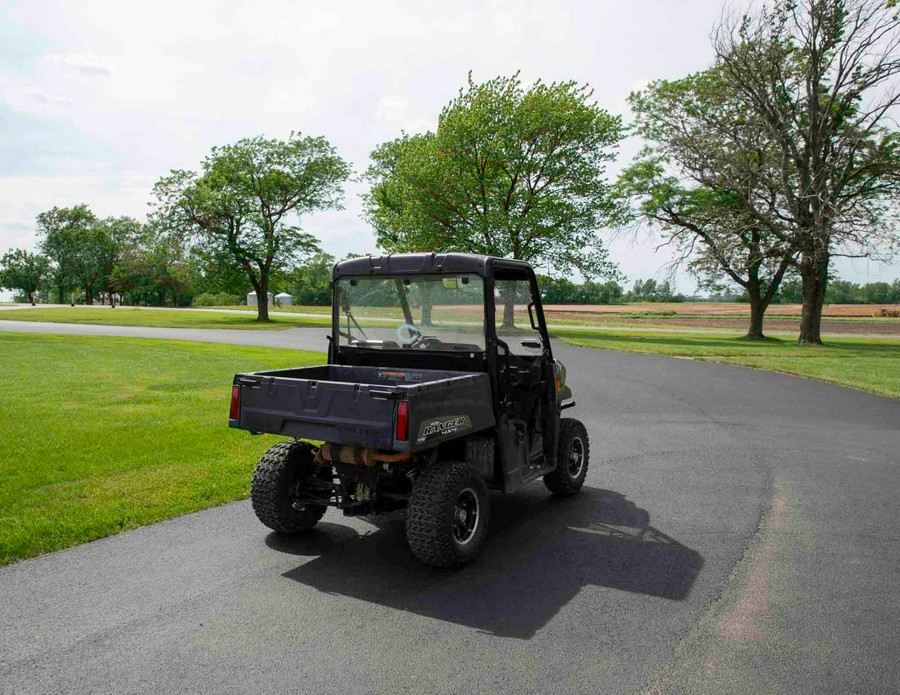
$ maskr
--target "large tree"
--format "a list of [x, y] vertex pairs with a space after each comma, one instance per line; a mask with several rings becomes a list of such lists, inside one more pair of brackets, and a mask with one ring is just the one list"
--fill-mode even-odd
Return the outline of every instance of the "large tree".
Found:
[[786, 273], [793, 267], [798, 249], [793, 227], [785, 217], [777, 146], [768, 135], [766, 128], [745, 104], [743, 96], [733, 88], [716, 68], [673, 81], [660, 80], [628, 98], [636, 119], [636, 131], [647, 145], [619, 177], [617, 191], [630, 207], [630, 220], [660, 231], [665, 244], [675, 247], [674, 265], [686, 265], [707, 289], [734, 282], [746, 291], [752, 312], [747, 337], [763, 338], [763, 317]]
[[303, 213], [340, 207], [343, 183], [350, 174], [350, 167], [336, 153], [334, 148], [322, 137], [303, 137], [293, 133], [286, 141], [256, 137], [241, 140], [233, 145], [215, 147], [203, 161], [201, 173], [181, 170], [161, 179], [154, 187], [156, 202], [154, 220], [162, 226], [202, 247], [210, 256], [231, 258], [246, 274], [258, 297], [258, 321], [269, 321], [267, 297], [271, 272], [318, 248], [315, 237], [300, 230], [299, 217]]
[[[371, 188], [365, 198], [367, 218], [375, 229], [379, 245], [389, 251], [462, 251], [521, 259], [567, 274], [576, 268], [588, 277], [616, 274], [597, 233], [615, 210], [603, 172], [623, 135], [620, 120], [593, 103], [591, 89], [571, 82], [522, 84], [517, 74], [476, 85], [470, 76], [467, 86], [442, 110], [435, 133], [402, 136], [375, 148], [367, 175]], [[504, 323], [512, 322], [512, 301], [507, 301]]]
[[85, 304], [93, 303], [95, 291], [99, 290], [115, 256], [117, 246], [106, 223], [99, 220], [85, 204], [69, 208], [55, 208], [37, 215], [38, 234], [42, 237], [41, 244], [42, 251], [55, 263], [55, 279], [61, 303], [65, 290], [80, 287], [84, 292]]
[[129, 285], [125, 271], [128, 261], [143, 251], [142, 244], [144, 239], [143, 225], [133, 218], [126, 216], [120, 217], [111, 217], [98, 221], [97, 226], [109, 241], [108, 247], [109, 251], [104, 258], [103, 269], [97, 284], [98, 289], [106, 294], [109, 299], [111, 308], [115, 308], [115, 294], [123, 294]]
[[0, 261], [0, 287], [8, 289], [17, 289], [24, 293], [31, 304], [35, 305], [34, 293], [41, 287], [49, 272], [50, 262], [46, 256], [24, 250], [12, 249], [5, 254]]
[[766, 128], [766, 137], [777, 145], [780, 180], [789, 223], [797, 228], [803, 306], [799, 342], [820, 345], [821, 314], [830, 259], [836, 255], [872, 256], [892, 245], [897, 236], [897, 197], [900, 186], [900, 137], [895, 129], [900, 95], [896, 82], [900, 69], [900, 19], [888, 0], [774, 0], [748, 14], [723, 20], [713, 38], [722, 77], [741, 95], [746, 106]]

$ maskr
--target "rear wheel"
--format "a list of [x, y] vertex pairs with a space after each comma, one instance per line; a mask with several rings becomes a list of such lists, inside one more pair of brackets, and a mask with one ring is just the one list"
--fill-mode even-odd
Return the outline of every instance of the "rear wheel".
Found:
[[557, 468], [543, 477], [547, 488], [553, 493], [560, 496], [571, 496], [579, 492], [585, 480], [589, 462], [589, 438], [585, 427], [580, 421], [569, 418], [563, 418], [560, 422], [560, 430], [557, 454]]
[[486, 537], [489, 511], [489, 497], [487, 487], [481, 475], [470, 466], [461, 462], [439, 461], [426, 466], [417, 479], [410, 497], [407, 514], [407, 537], [411, 550], [418, 559], [427, 564], [439, 567], [457, 567], [471, 562], [478, 553]]
[[324, 505], [294, 506], [295, 499], [304, 478], [314, 471], [314, 448], [305, 442], [291, 441], [277, 444], [266, 451], [257, 464], [251, 483], [251, 499], [253, 510], [260, 521], [269, 528], [282, 533], [295, 533], [312, 528], [322, 517], [327, 509]]

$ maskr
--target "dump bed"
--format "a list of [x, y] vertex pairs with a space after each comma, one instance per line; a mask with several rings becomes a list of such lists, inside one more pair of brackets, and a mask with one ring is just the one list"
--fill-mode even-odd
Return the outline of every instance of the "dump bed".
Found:
[[235, 376], [230, 426], [258, 432], [299, 437], [367, 448], [394, 451], [414, 451], [430, 448], [441, 442], [492, 427], [495, 423], [488, 374], [438, 370], [402, 369], [364, 366], [321, 365], [310, 367], [241, 374]]

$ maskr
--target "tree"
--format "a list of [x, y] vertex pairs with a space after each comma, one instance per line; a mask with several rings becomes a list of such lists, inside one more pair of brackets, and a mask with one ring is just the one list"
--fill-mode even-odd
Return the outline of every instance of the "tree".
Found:
[[23, 292], [31, 304], [35, 305], [34, 293], [40, 288], [49, 271], [50, 262], [47, 256], [16, 249], [7, 252], [0, 260], [0, 287], [19, 290]]
[[109, 239], [108, 252], [103, 259], [103, 266], [102, 273], [97, 281], [98, 289], [108, 295], [111, 307], [115, 309], [115, 293], [123, 294], [129, 285], [126, 273], [127, 259], [132, 258], [142, 251], [141, 247], [143, 232], [143, 226], [136, 220], [130, 217], [125, 216], [117, 218], [110, 217], [96, 223], [100, 230]]
[[[480, 253], [525, 260], [565, 274], [576, 268], [587, 277], [617, 275], [596, 232], [613, 216], [615, 208], [603, 173], [623, 135], [620, 119], [595, 105], [590, 88], [569, 82], [523, 86], [517, 74], [475, 85], [470, 74], [467, 87], [442, 110], [435, 133], [405, 135], [376, 147], [366, 176], [372, 186], [365, 198], [366, 217], [375, 229], [379, 245], [389, 251], [454, 251]], [[514, 297], [507, 296], [503, 324], [512, 325]]]
[[271, 273], [307, 253], [319, 250], [315, 238], [303, 232], [297, 222], [303, 213], [340, 207], [343, 183], [350, 174], [350, 167], [336, 153], [333, 147], [322, 137], [304, 137], [294, 133], [285, 141], [258, 137], [243, 139], [233, 145], [213, 148], [202, 164], [202, 174], [181, 170], [161, 179], [154, 187], [156, 202], [154, 220], [175, 234], [191, 240], [211, 255], [231, 258], [245, 273], [258, 297], [258, 321], [269, 321], [267, 298]]
[[782, 182], [777, 171], [778, 152], [764, 125], [745, 105], [743, 95], [729, 84], [717, 67], [676, 81], [656, 81], [645, 90], [631, 95], [629, 101], [636, 118], [636, 130], [645, 140], [646, 146], [618, 178], [617, 192], [632, 208], [627, 220], [659, 230], [665, 243], [677, 249], [673, 265], [686, 265], [705, 289], [713, 289], [724, 283], [735, 283], [745, 290], [752, 311], [747, 336], [762, 339], [764, 314], [796, 258], [797, 244], [783, 214]]
[[800, 280], [796, 278], [789, 278], [781, 283], [775, 300], [781, 303], [798, 304], [802, 302], [802, 290]]
[[38, 234], [43, 236], [41, 246], [44, 253], [56, 264], [56, 281], [62, 303], [64, 290], [76, 287], [83, 288], [85, 304], [92, 304], [95, 290], [100, 290], [116, 252], [116, 243], [105, 223], [101, 223], [85, 204], [69, 208], [53, 208], [37, 216]]
[[292, 295], [298, 304], [319, 305], [328, 305], [331, 301], [331, 286], [332, 270], [336, 259], [331, 255], [324, 252], [317, 252], [310, 256], [305, 262], [294, 269], [289, 275], [288, 281], [290, 285]]
[[754, 13], [724, 20], [714, 34], [717, 65], [724, 79], [742, 96], [746, 108], [766, 130], [766, 138], [777, 146], [777, 164], [784, 202], [782, 210], [796, 230], [803, 301], [799, 342], [821, 345], [821, 316], [830, 259], [833, 255], [875, 256], [896, 241], [897, 195], [900, 185], [900, 137], [893, 128], [900, 99], [895, 79], [900, 71], [900, 18], [885, 0], [774, 0]]

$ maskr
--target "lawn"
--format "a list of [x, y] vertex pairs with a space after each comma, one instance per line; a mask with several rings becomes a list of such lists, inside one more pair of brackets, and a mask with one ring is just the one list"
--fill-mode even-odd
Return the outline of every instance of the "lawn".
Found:
[[[127, 326], [246, 329], [283, 329], [295, 327], [326, 327], [330, 325], [330, 306], [274, 307], [270, 309], [271, 322], [259, 324], [245, 306], [225, 307], [230, 313], [208, 308], [170, 310], [118, 307], [114, 310], [107, 307], [52, 307], [0, 312], [0, 320], [18, 320]], [[548, 324], [555, 326], [596, 326], [608, 329], [626, 328], [672, 329], [690, 332], [700, 330], [746, 332], [748, 319], [738, 312], [742, 305], [730, 304], [724, 306], [733, 310], [731, 314], [726, 314], [722, 305], [708, 304], [706, 314], [668, 309], [678, 304], [634, 304], [624, 305], [572, 306], [561, 308], [547, 308], [546, 315]], [[854, 315], [823, 318], [823, 330], [828, 334], [890, 335], [900, 337], [900, 319]], [[397, 308], [361, 307], [355, 311], [355, 317], [363, 326], [379, 326], [385, 321], [397, 321]], [[440, 307], [439, 321], [469, 322], [478, 317], [480, 307]], [[767, 325], [773, 334], [797, 333], [798, 328], [797, 317], [779, 317], [773, 314]], [[517, 306], [517, 321], [528, 323], [527, 310]]]
[[227, 426], [231, 382], [234, 372], [320, 363], [324, 355], [290, 350], [127, 338], [58, 336], [0, 333], [0, 362], [4, 376], [0, 389], [3, 435], [0, 439], [0, 564], [67, 547], [155, 521], [247, 496], [252, 469], [262, 451], [281, 438], [264, 436], [255, 437]]
[[238, 312], [228, 313], [196, 309], [160, 310], [125, 307], [95, 307], [73, 307], [57, 308], [46, 308], [22, 309], [12, 311], [8, 310], [0, 312], [0, 320], [72, 323], [106, 325], [187, 328], [264, 329], [283, 329], [299, 327], [317, 327], [330, 326], [330, 316], [316, 317], [295, 316], [284, 313], [273, 317], [269, 323], [258, 323], [253, 315]]
[[771, 338], [756, 340], [716, 333], [604, 331], [555, 329], [552, 333], [554, 337], [578, 346], [692, 358], [769, 370], [811, 378], [859, 389], [894, 398], [900, 398], [900, 340], [851, 338], [827, 339], [824, 347], [799, 346], [794, 338]]

